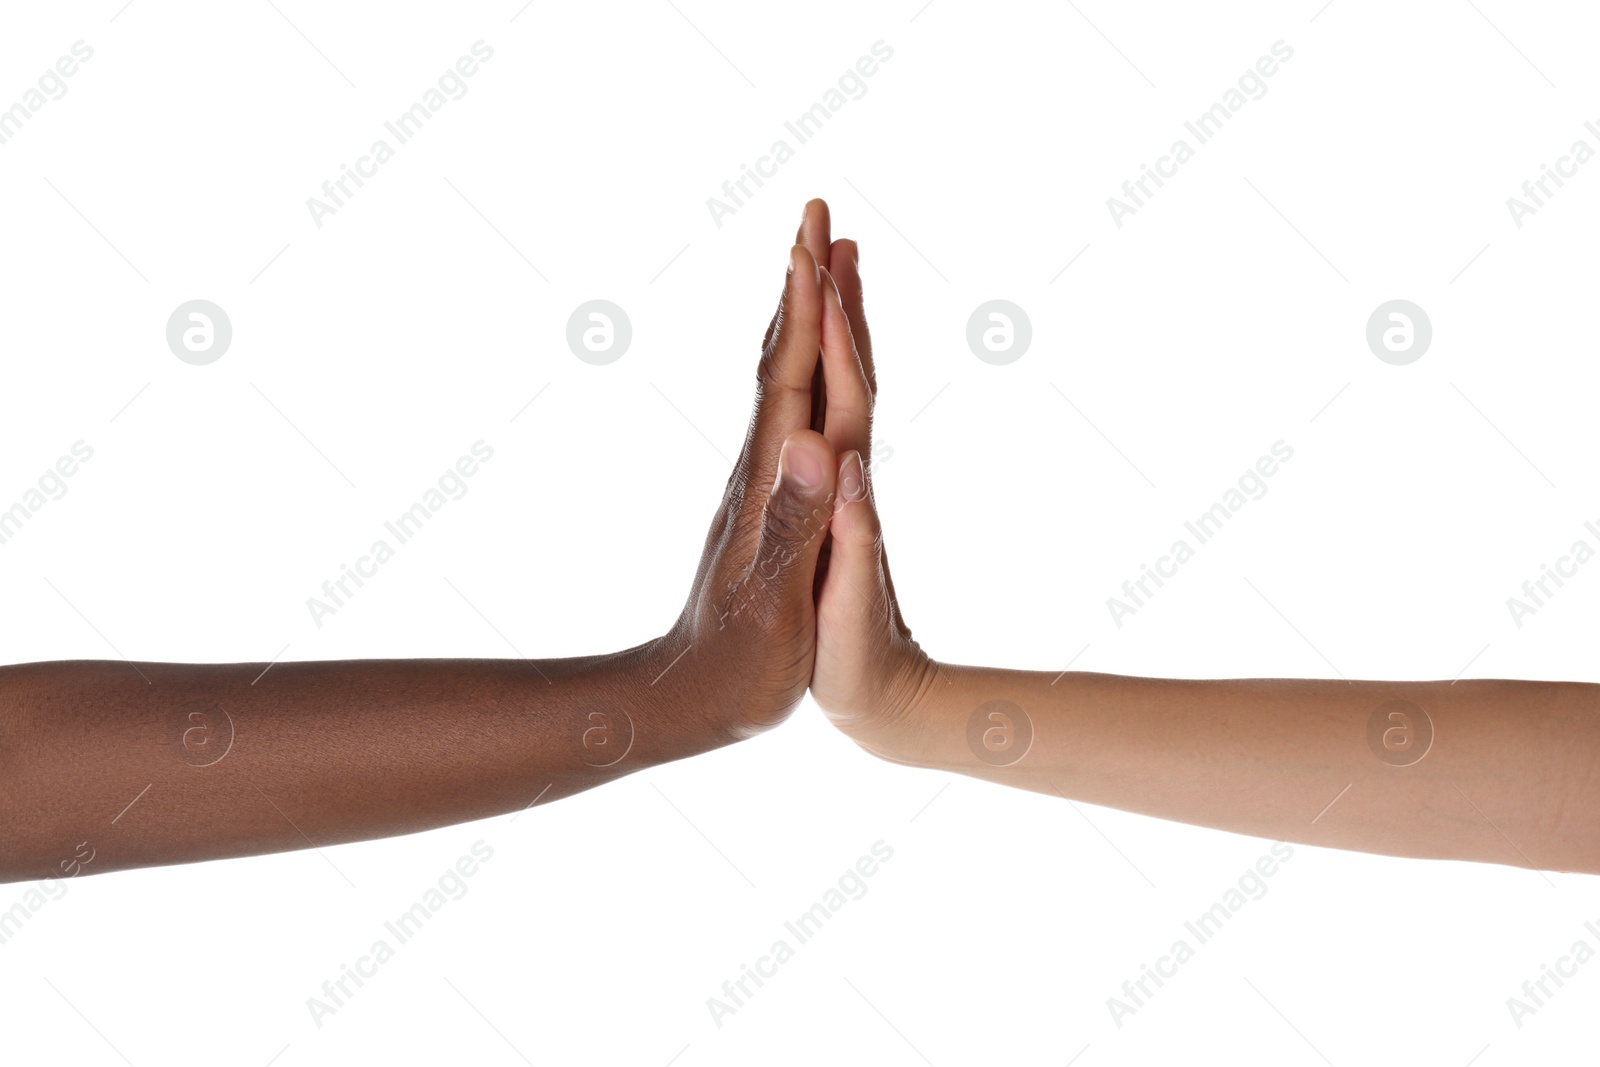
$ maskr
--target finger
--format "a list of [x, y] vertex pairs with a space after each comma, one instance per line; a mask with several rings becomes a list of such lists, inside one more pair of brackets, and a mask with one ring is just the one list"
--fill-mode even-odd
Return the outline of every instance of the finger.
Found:
[[[826, 265], [829, 251], [829, 213], [825, 201], [814, 199], [803, 206], [801, 223], [797, 230], [794, 243], [805, 247], [818, 265]], [[768, 328], [767, 337], [769, 341], [778, 324], [780, 315], [775, 313]]]
[[[805, 246], [820, 266], [825, 266], [830, 248], [831, 214], [825, 200], [813, 199], [804, 204], [801, 223], [796, 235], [796, 242]], [[815, 371], [812, 383], [812, 410], [809, 425], [815, 431], [822, 432], [824, 423], [826, 386], [820, 364]]]
[[791, 247], [789, 268], [779, 309], [769, 330], [758, 369], [758, 388], [755, 412], [745, 441], [744, 464], [750, 470], [751, 486], [767, 486], [776, 473], [778, 451], [785, 437], [811, 424], [812, 384], [818, 364], [821, 328], [821, 288], [819, 268], [810, 253], [801, 245]]
[[870, 454], [870, 434], [873, 398], [842, 302], [841, 293], [828, 271], [822, 272], [823, 307], [822, 312], [822, 363], [826, 385], [825, 436], [838, 455], [850, 450], [864, 450]]
[[859, 246], [853, 239], [841, 239], [832, 242], [827, 259], [822, 264], [832, 274], [840, 292], [844, 308], [866, 376], [871, 392], [876, 395], [877, 385], [870, 333], [865, 317], [862, 285], [859, 270]]
[[831, 215], [827, 203], [820, 198], [808, 201], [803, 207], [802, 218], [795, 240], [797, 244], [805, 246], [819, 264], [827, 264], [830, 250]]
[[800, 611], [808, 618], [813, 600], [813, 584], [817, 560], [833, 513], [837, 460], [824, 437], [804, 428], [789, 436], [781, 447], [778, 471], [763, 510], [761, 531], [753, 558], [727, 614], [753, 608], [760, 619], [796, 618], [790, 613]]
[[883, 564], [881, 527], [861, 454], [853, 449], [841, 455], [836, 476], [837, 489], [830, 529], [830, 554], [827, 572], [818, 601], [819, 610], [832, 626], [843, 626], [842, 633], [856, 635], [880, 632], [885, 621], [892, 621], [891, 601]]

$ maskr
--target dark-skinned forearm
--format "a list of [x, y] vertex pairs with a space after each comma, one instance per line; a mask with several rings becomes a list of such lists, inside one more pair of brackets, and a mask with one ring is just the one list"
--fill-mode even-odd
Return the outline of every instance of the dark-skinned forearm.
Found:
[[692, 652], [674, 664], [682, 645], [663, 639], [610, 655], [551, 660], [377, 660], [215, 665], [82, 661], [38, 663], [0, 670], [0, 881], [48, 876], [87, 841], [96, 856], [84, 873], [297, 849], [419, 831], [550, 802], [649, 766], [693, 755], [734, 741], [721, 688], [699, 682]]

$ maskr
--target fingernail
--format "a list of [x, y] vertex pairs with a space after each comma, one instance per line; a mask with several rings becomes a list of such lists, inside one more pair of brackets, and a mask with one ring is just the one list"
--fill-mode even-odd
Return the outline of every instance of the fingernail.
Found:
[[866, 498], [866, 476], [862, 459], [858, 451], [852, 450], [847, 452], [841, 463], [839, 478], [841, 495], [848, 502], [858, 502]]
[[795, 271], [798, 260], [798, 245], [791, 247], [786, 273], [791, 274]]
[[810, 450], [796, 447], [790, 441], [785, 441], [780, 451], [779, 464], [779, 482], [802, 491], [812, 490], [820, 486], [823, 480], [823, 473], [820, 462]]
[[852, 259], [852, 264], [859, 265], [859, 243], [853, 239], [847, 239]]
[[824, 290], [824, 296], [832, 295], [834, 299], [842, 304], [842, 296], [838, 288], [837, 283], [832, 274], [819, 265], [819, 275], [829, 283]]

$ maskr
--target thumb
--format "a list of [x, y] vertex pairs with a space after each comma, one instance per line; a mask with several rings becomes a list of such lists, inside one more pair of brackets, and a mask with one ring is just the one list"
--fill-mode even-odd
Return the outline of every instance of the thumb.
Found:
[[751, 587], [757, 591], [765, 609], [758, 614], [770, 618], [781, 618], [791, 611], [803, 611], [809, 617], [817, 562], [833, 512], [837, 464], [832, 448], [821, 434], [811, 430], [799, 430], [784, 440], [779, 456], [778, 471], [763, 511], [761, 530], [749, 577]]
[[888, 584], [880, 521], [870, 490], [867, 473], [860, 453], [852, 449], [839, 457], [836, 508], [831, 524], [830, 554], [826, 576], [817, 599], [819, 642], [828, 644], [832, 653], [845, 658], [841, 662], [856, 661], [896, 626], [891, 588]]

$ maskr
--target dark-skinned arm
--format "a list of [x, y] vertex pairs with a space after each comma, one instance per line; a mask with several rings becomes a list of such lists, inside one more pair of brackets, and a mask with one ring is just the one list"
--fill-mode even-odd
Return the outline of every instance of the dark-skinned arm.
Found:
[[212, 665], [110, 661], [47, 662], [0, 668], [0, 882], [269, 853], [414, 832], [548, 803], [641, 769], [724, 746], [781, 723], [807, 691], [814, 652], [813, 580], [831, 509], [836, 457], [811, 426], [811, 393], [819, 351], [822, 298], [818, 260], [828, 249], [826, 208], [814, 201], [791, 251], [782, 299], [762, 346], [755, 411], [742, 450], [712, 523], [687, 603], [674, 624], [657, 640], [613, 654], [550, 660], [373, 660]]

